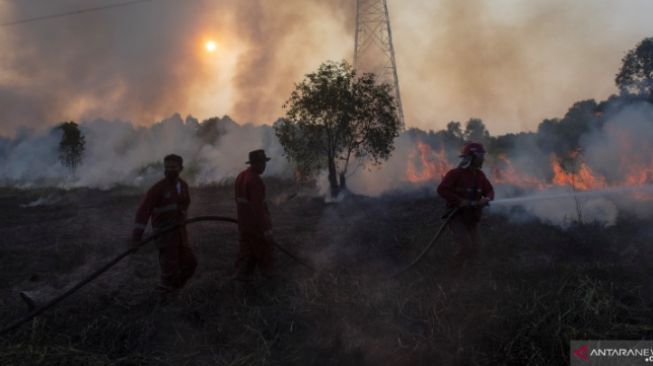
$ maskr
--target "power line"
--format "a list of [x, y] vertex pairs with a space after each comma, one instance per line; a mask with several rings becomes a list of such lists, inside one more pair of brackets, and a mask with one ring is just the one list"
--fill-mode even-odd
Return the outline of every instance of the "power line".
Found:
[[74, 11], [56, 14], [47, 15], [19, 20], [11, 22], [5, 23], [0, 24], [0, 27], [6, 27], [21, 24], [56, 18], [85, 13], [126, 6], [132, 5], [134, 4], [148, 2], [153, 0], [133, 0], [120, 3], [90, 8], [82, 9]]

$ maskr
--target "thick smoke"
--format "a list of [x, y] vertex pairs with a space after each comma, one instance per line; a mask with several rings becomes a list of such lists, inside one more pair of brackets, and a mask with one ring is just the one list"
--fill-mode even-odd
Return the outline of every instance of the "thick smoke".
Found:
[[129, 122], [99, 120], [82, 123], [80, 127], [86, 140], [83, 162], [74, 173], [60, 164], [57, 151], [61, 133], [58, 129], [45, 132], [25, 132], [14, 140], [0, 141], [0, 184], [27, 187], [36, 186], [83, 187], [110, 188], [117, 185], [146, 186], [162, 177], [162, 158], [169, 153], [180, 154], [185, 160], [185, 170], [181, 175], [194, 185], [217, 183], [236, 176], [239, 171], [245, 168], [249, 151], [263, 147], [274, 158], [269, 164], [265, 174], [277, 176], [288, 176], [288, 164], [282, 156], [282, 150], [270, 126], [238, 125], [227, 118], [220, 119], [215, 133], [211, 134], [200, 130], [200, 124], [190, 116], [184, 121], [177, 113], [171, 117], [146, 128], [135, 127]]
[[[606, 124], [600, 129], [584, 136], [581, 140], [581, 147], [585, 154], [588, 163], [611, 182], [619, 182], [643, 173], [641, 179], [649, 182], [653, 181], [653, 129], [653, 108], [650, 103], [640, 102], [613, 112]], [[638, 169], [641, 167], [648, 167], [649, 171]]]
[[[4, 51], [0, 57], [0, 134], [9, 135], [19, 126], [42, 127], [58, 121], [102, 118], [130, 120], [140, 125], [150, 124], [177, 111], [207, 117], [226, 110], [240, 121], [271, 122], [281, 114], [281, 106], [296, 81], [324, 60], [344, 57], [352, 49], [340, 40], [351, 37], [354, 6], [346, 6], [345, 1], [297, 1], [273, 2], [260, 0], [242, 1], [171, 1], [163, 0], [2, 28], [0, 45]], [[3, 2], [3, 21], [106, 5], [106, 1], [63, 0], [54, 2]], [[203, 51], [203, 43], [209, 36], [218, 42], [218, 51], [210, 55]]]
[[624, 53], [643, 38], [653, 34], [653, 28], [640, 11], [651, 12], [653, 3], [642, 1], [623, 3], [608, 1], [528, 1], [445, 0], [441, 1], [396, 1], [391, 8], [396, 18], [394, 26], [398, 39], [396, 43], [402, 92], [407, 118], [415, 127], [440, 129], [450, 120], [463, 120], [475, 115], [489, 122], [494, 134], [533, 129], [541, 119], [563, 114], [572, 101], [589, 98], [604, 98], [615, 91], [613, 80]]
[[[605, 188], [608, 192], [591, 195], [573, 195], [583, 191], [568, 184], [553, 182], [554, 173], [551, 161], [562, 157], [552, 155], [550, 146], [538, 142], [560, 139], [560, 136], [547, 136], [543, 130], [538, 134], [527, 134], [515, 139], [514, 145], [502, 155], [510, 163], [514, 173], [512, 180], [502, 179], [495, 172], [497, 167], [507, 172], [507, 162], [496, 157], [496, 152], [490, 151], [484, 170], [487, 176], [494, 180], [497, 199], [526, 196], [534, 197], [533, 201], [524, 201], [511, 206], [500, 205], [490, 210], [506, 214], [516, 220], [535, 218], [563, 227], [579, 222], [589, 223], [596, 222], [606, 225], [614, 225], [621, 215], [635, 215], [639, 217], [650, 217], [653, 213], [653, 197], [650, 188], [653, 183], [653, 141], [653, 106], [646, 102], [631, 103], [624, 106], [621, 102], [611, 102], [605, 108], [605, 115], [594, 119], [596, 124], [579, 137], [579, 154], [572, 163], [563, 164], [568, 168], [586, 166], [592, 177], [575, 176], [576, 184], [586, 184], [597, 191]], [[378, 168], [360, 170], [347, 181], [353, 191], [373, 195], [378, 195], [397, 190], [404, 191], [422, 187], [427, 194], [434, 194], [434, 190], [446, 170], [442, 168], [434, 170], [429, 180], [416, 182], [409, 179], [409, 165], [421, 173], [429, 168], [419, 165], [423, 157], [434, 167], [442, 166], [438, 162], [444, 157], [451, 168], [457, 163], [457, 151], [445, 145], [436, 135], [424, 133], [418, 136], [405, 132], [395, 141], [396, 149], [389, 161]], [[648, 187], [646, 192], [619, 191], [620, 187]], [[420, 154], [417, 148], [418, 142], [428, 145], [428, 154]], [[570, 129], [574, 126], [561, 126]]]
[[[544, 221], [563, 226], [567, 226], [574, 222], [596, 222], [606, 225], [613, 225], [621, 215], [635, 215], [639, 217], [650, 217], [653, 213], [653, 198], [650, 188], [653, 183], [653, 147], [650, 142], [653, 138], [653, 106], [645, 102], [639, 102], [624, 107], [616, 103], [608, 106], [604, 123], [582, 135], [579, 142], [580, 152], [576, 164], [585, 163], [599, 183], [604, 186], [595, 188], [608, 190], [602, 194], [531, 201], [520, 204], [525, 211]], [[550, 176], [551, 172], [542, 174], [541, 167], [551, 168], [540, 158], [548, 156], [533, 143], [530, 147], [513, 149], [510, 156], [521, 156], [521, 171], [534, 176]], [[568, 186], [560, 186], [541, 190], [520, 192], [521, 195], [550, 196], [569, 194], [579, 192]], [[644, 193], [620, 192], [618, 187], [647, 187]], [[515, 193], [509, 187], [503, 186], [498, 189], [498, 195], [508, 196]]]
[[[414, 161], [415, 149], [417, 140], [413, 136], [403, 133], [395, 141], [395, 149], [389, 159], [378, 166], [361, 165], [358, 161], [350, 165], [354, 166], [348, 174], [347, 186], [352, 192], [359, 193], [371, 196], [378, 196], [391, 191], [414, 189], [416, 185], [410, 182], [407, 178], [408, 163], [412, 157]], [[320, 192], [326, 195], [329, 190], [327, 175], [325, 171], [318, 180], [320, 187]], [[421, 182], [416, 186], [422, 186]]]
[[[217, 183], [234, 177], [244, 166], [248, 151], [263, 147], [273, 158], [265, 175], [292, 178], [292, 167], [283, 156], [283, 150], [270, 126], [239, 125], [225, 117], [210, 128], [191, 117], [184, 120], [178, 115], [173, 116], [149, 127], [136, 127], [127, 122], [98, 120], [82, 123], [80, 127], [86, 138], [86, 149], [82, 164], [74, 174], [60, 164], [57, 153], [61, 133], [58, 129], [45, 132], [21, 130], [15, 139], [0, 139], [0, 183], [26, 187], [48, 185], [67, 187], [83, 186], [105, 188], [120, 185], [146, 186], [161, 176], [161, 157], [173, 151], [186, 159], [184, 177], [193, 185]], [[496, 205], [491, 211], [503, 213], [517, 220], [535, 218], [565, 227], [575, 222], [598, 222], [605, 225], [615, 224], [621, 215], [636, 215], [640, 217], [651, 217], [650, 197], [612, 191], [608, 194], [568, 196], [578, 190], [568, 185], [552, 184], [552, 156], [537, 141], [543, 137], [531, 134], [519, 139], [505, 155], [522, 181], [506, 182], [496, 177], [494, 169], [498, 166], [506, 169], [505, 161], [496, 158], [491, 150], [484, 171], [494, 182], [497, 200], [513, 197], [534, 196], [535, 200], [520, 202], [516, 205]], [[604, 122], [580, 136], [579, 162], [589, 167], [597, 180], [605, 184], [600, 188], [641, 186], [653, 184], [653, 147], [649, 144], [653, 137], [653, 105], [643, 102], [620, 107], [608, 106]], [[347, 187], [354, 193], [375, 196], [396, 192], [416, 191], [435, 196], [435, 188], [444, 173], [458, 162], [457, 147], [446, 143], [440, 134], [411, 130], [401, 134], [395, 141], [395, 149], [390, 159], [379, 166], [358, 166], [353, 162]], [[317, 180], [326, 194], [327, 180], [324, 175]]]
[[[0, 180], [2, 184], [110, 187], [118, 184], [145, 185], [161, 175], [160, 158], [173, 151], [186, 157], [186, 175], [193, 185], [218, 182], [234, 176], [243, 165], [248, 151], [262, 146], [274, 157], [267, 174], [288, 176], [290, 168], [270, 127], [224, 123], [224, 133], [210, 142], [198, 132], [201, 127], [192, 117], [184, 121], [179, 115], [151, 124], [175, 111], [209, 116], [229, 110], [240, 122], [270, 122], [282, 113], [281, 105], [297, 80], [325, 60], [350, 57], [353, 46], [354, 1], [236, 1], [162, 1], [3, 28], [0, 34], [0, 45], [5, 51], [0, 56], [0, 134], [14, 136], [0, 139]], [[485, 0], [432, 2], [414, 0], [390, 2], [402, 94], [409, 126], [441, 127], [450, 120], [461, 120], [473, 115], [484, 117], [493, 133], [532, 128], [543, 116], [560, 115], [573, 99], [607, 96], [613, 89], [613, 74], [624, 51], [651, 32], [649, 18], [651, 4], [641, 1], [627, 8], [605, 1], [581, 3], [556, 0], [521, 4], [507, 0], [489, 2]], [[606, 110], [605, 123], [585, 132], [580, 141], [583, 160], [612, 186], [637, 173], [632, 167], [651, 166], [651, 106], [643, 104]], [[410, 162], [415, 160], [416, 136], [406, 133], [398, 138], [393, 156], [380, 167], [357, 168], [347, 182], [352, 192], [373, 195], [416, 187], [407, 177]], [[522, 209], [546, 221], [563, 224], [582, 214], [583, 220], [614, 223], [620, 211], [648, 215], [649, 211], [627, 198], [601, 197], [546, 204], [524, 204]], [[88, 143], [83, 165], [73, 174], [59, 164], [56, 152], [61, 133], [50, 129], [54, 121], [79, 120]], [[521, 138], [506, 154], [518, 172], [548, 183], [552, 176], [549, 153], [531, 138]], [[55, 2], [0, 2], [0, 11], [6, 21], [107, 4], [101, 1], [62, 0]], [[497, 184], [498, 197], [535, 193], [548, 194], [571, 190], [559, 186], [545, 191]], [[204, 37], [216, 37], [219, 54], [210, 57], [200, 49]], [[445, 147], [448, 164], [456, 164], [456, 149]], [[434, 175], [432, 180], [418, 183], [433, 190], [440, 176]], [[650, 171], [644, 171], [639, 183], [653, 182]], [[431, 139], [425, 143], [437, 150], [439, 142]], [[625, 30], [619, 33], [608, 33], [612, 27]]]
[[[191, 0], [187, 1], [158, 0], [152, 2], [1, 28], [0, 34], [0, 130], [0, 134], [11, 135], [18, 126], [42, 127], [64, 120], [122, 119], [146, 126], [177, 111], [204, 117], [226, 112], [243, 122], [270, 123], [283, 113], [281, 106], [295, 83], [325, 60], [352, 59], [355, 4], [354, 0], [226, 1]], [[604, 97], [614, 91], [612, 79], [624, 52], [652, 31], [649, 17], [653, 4], [643, 0], [628, 2], [628, 6], [612, 1], [495, 1], [483, 0], [459, 1], [389, 0], [405, 114], [409, 125], [429, 129], [443, 127], [449, 120], [462, 120], [473, 114], [489, 121], [495, 133], [533, 128], [544, 117], [561, 114], [573, 99]], [[62, 0], [54, 1], [6, 1], [0, 3], [2, 22], [110, 4], [108, 0]], [[201, 49], [204, 38], [213, 36], [219, 44], [217, 53], [209, 56]]]

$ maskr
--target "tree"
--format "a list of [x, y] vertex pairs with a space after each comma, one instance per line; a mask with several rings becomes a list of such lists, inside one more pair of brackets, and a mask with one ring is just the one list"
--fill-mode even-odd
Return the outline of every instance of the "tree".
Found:
[[474, 141], [486, 143], [489, 140], [490, 136], [489, 132], [484, 124], [481, 119], [475, 118], [471, 118], [466, 124], [464, 134], [464, 138], [469, 141]]
[[205, 120], [199, 125], [196, 135], [203, 143], [213, 145], [217, 144], [220, 138], [228, 133], [232, 129], [238, 125], [226, 114], [223, 118], [216, 117], [212, 117]]
[[447, 136], [454, 140], [460, 140], [460, 141], [464, 140], [464, 132], [463, 134], [461, 123], [456, 121], [452, 121], [447, 124], [446, 129]]
[[74, 173], [79, 165], [81, 164], [83, 154], [85, 146], [85, 139], [78, 126], [75, 122], [72, 121], [61, 123], [57, 128], [63, 132], [61, 140], [59, 144], [59, 159], [63, 165], [69, 168]]
[[562, 119], [547, 119], [541, 122], [538, 126], [538, 144], [545, 152], [553, 152], [559, 155], [563, 155], [571, 151], [579, 148], [581, 137], [593, 130], [601, 127], [604, 121], [600, 113], [597, 113], [598, 105], [594, 100], [585, 100], [576, 103], [570, 108]]
[[298, 84], [285, 104], [286, 117], [274, 125], [275, 132], [289, 159], [295, 164], [298, 171], [305, 175], [313, 174], [326, 168], [332, 197], [337, 195], [339, 191], [346, 188], [346, 177], [352, 160], [356, 159], [363, 165], [370, 163], [374, 165], [388, 159], [394, 148], [394, 140], [398, 135], [401, 125], [396, 110], [397, 109], [388, 84], [377, 84], [375, 74], [363, 74], [360, 78], [345, 60], [339, 63], [331, 62], [322, 63], [316, 72], [307, 74], [304, 80]]
[[622, 66], [615, 79], [616, 84], [622, 92], [631, 93], [638, 93], [649, 97], [653, 97], [653, 37], [643, 39], [634, 49], [631, 49], [622, 60]]

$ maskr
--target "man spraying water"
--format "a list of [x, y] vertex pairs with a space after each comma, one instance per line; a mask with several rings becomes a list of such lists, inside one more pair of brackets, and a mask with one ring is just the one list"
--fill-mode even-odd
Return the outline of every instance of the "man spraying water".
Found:
[[447, 173], [438, 187], [437, 191], [447, 202], [447, 207], [451, 210], [458, 208], [448, 225], [454, 236], [455, 240], [458, 244], [458, 251], [454, 257], [453, 266], [456, 270], [462, 268], [466, 262], [477, 258], [480, 244], [478, 226], [482, 213], [483, 207], [487, 206], [488, 202], [494, 199], [494, 191], [492, 186], [481, 169], [483, 164], [486, 151], [482, 144], [474, 142], [469, 142], [464, 144], [461, 151], [461, 161], [458, 166]]

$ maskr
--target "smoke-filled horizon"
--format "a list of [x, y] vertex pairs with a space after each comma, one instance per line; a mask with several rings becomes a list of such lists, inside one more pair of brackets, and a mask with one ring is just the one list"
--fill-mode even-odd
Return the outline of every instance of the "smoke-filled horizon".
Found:
[[[284, 158], [283, 149], [270, 126], [240, 125], [227, 118], [219, 119], [216, 124], [202, 123], [191, 117], [184, 119], [177, 114], [148, 127], [136, 127], [129, 122], [97, 120], [80, 123], [80, 128], [85, 137], [86, 143], [81, 163], [74, 173], [62, 165], [57, 152], [63, 133], [58, 129], [38, 132], [24, 131], [14, 139], [0, 139], [0, 185], [23, 188], [42, 187], [85, 187], [105, 189], [123, 185], [146, 187], [162, 177], [161, 158], [170, 153], [181, 154], [186, 161], [182, 176], [193, 186], [226, 182], [234, 178], [243, 168], [249, 151], [263, 147], [272, 159], [264, 175], [291, 180], [294, 174], [293, 165]], [[542, 129], [535, 134], [524, 134], [499, 151], [490, 151], [484, 170], [495, 186], [498, 199], [525, 195], [550, 196], [564, 196], [574, 192], [599, 189], [628, 188], [625, 195], [587, 196], [571, 199], [528, 200], [518, 204], [522, 209], [543, 221], [565, 226], [577, 219], [609, 225], [615, 224], [620, 212], [650, 218], [652, 197], [649, 190], [635, 195], [630, 188], [649, 187], [653, 182], [653, 131], [650, 127], [653, 120], [653, 107], [646, 101], [614, 100], [606, 105], [602, 116], [574, 114], [585, 119], [586, 127], [577, 138], [581, 156], [565, 163], [569, 151], [564, 146], [564, 137], [579, 120], [562, 120], [559, 127], [566, 130], [561, 136], [556, 130]], [[408, 129], [395, 140], [395, 149], [390, 158], [378, 167], [362, 166], [352, 170], [347, 180], [349, 189], [355, 193], [370, 196], [398, 193], [424, 192], [431, 195], [443, 175], [457, 164], [460, 141], [442, 134]], [[328, 192], [328, 181], [324, 175], [316, 180], [322, 193]], [[513, 217], [512, 207], [498, 207], [499, 211]], [[591, 105], [578, 105], [573, 110], [577, 112], [584, 108], [594, 109]], [[523, 210], [514, 215], [515, 219], [524, 220]], [[559, 154], [550, 144], [564, 147]]]
[[[344, 0], [332, 1], [314, 0], [274, 2], [260, 0], [188, 1], [157, 0], [132, 6], [0, 28], [0, 45], [4, 51], [0, 56], [0, 135], [11, 136], [20, 128], [42, 128], [65, 120], [121, 119], [148, 126], [176, 112], [201, 118], [229, 114], [237, 121], [269, 124], [283, 114], [282, 105], [296, 82], [326, 60], [352, 59], [355, 1]], [[472, 117], [482, 118], [493, 134], [534, 129], [544, 118], [561, 116], [574, 101], [593, 98], [602, 99], [616, 91], [613, 80], [624, 54], [646, 36], [653, 35], [653, 25], [646, 19], [653, 9], [653, 3], [642, 1], [545, 1], [485, 0], [459, 1], [389, 0], [402, 97], [408, 126], [438, 130], [452, 120], [464, 121]], [[114, 3], [107, 0], [58, 0], [45, 2], [0, 1], [2, 22]], [[207, 53], [202, 46], [210, 38], [218, 44], [215, 52]]]

